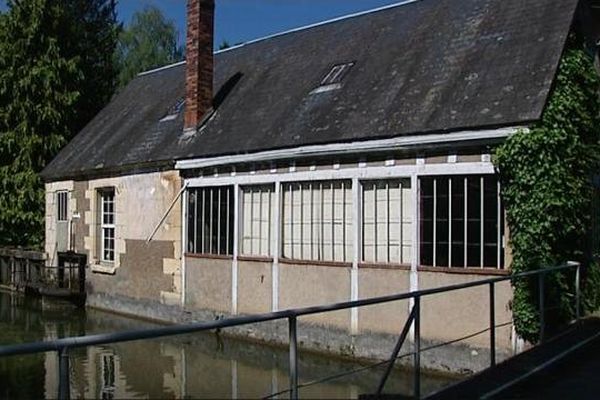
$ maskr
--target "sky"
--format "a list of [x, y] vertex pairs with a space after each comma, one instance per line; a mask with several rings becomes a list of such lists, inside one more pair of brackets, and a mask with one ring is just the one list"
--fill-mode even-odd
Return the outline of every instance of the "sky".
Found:
[[[302, 26], [353, 13], [401, 2], [401, 0], [216, 0], [215, 42], [217, 46], [225, 40], [231, 44], [243, 42]], [[160, 8], [167, 18], [175, 22], [179, 31], [180, 43], [184, 43], [185, 35], [185, 18], [186, 0], [118, 0], [118, 7], [119, 19], [125, 23], [129, 22], [133, 13], [149, 5], [154, 5]]]

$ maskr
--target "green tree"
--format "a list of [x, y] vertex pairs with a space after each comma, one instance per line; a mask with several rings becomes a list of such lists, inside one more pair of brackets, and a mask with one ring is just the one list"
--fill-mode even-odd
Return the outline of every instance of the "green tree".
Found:
[[7, 3], [8, 11], [0, 17], [0, 245], [39, 246], [43, 241], [44, 187], [38, 174], [68, 140], [104, 105], [113, 92], [116, 75], [112, 59], [104, 53], [114, 53], [119, 26], [116, 21], [114, 0], [12, 0]]
[[[594, 70], [591, 58], [584, 50], [581, 39], [571, 34], [568, 46], [561, 61], [554, 89], [541, 121], [534, 125], [530, 131], [522, 131], [509, 138], [496, 152], [496, 161], [502, 181], [502, 194], [505, 205], [513, 253], [512, 272], [517, 273], [552, 266], [568, 261], [581, 261], [584, 266], [584, 307], [589, 311], [598, 306], [600, 278], [597, 264], [591, 260], [598, 249], [598, 242], [593, 245], [588, 241], [592, 227], [593, 202], [592, 177], [598, 173], [600, 150], [600, 103], [598, 99], [599, 79]], [[527, 281], [522, 280], [514, 283], [515, 292], [512, 306], [517, 332], [528, 341], [537, 341], [539, 332], [538, 289], [537, 280]], [[546, 296], [555, 308], [545, 320], [556, 326], [568, 321], [574, 313], [574, 289], [572, 277], [566, 278], [564, 274], [550, 274], [546, 280]]]
[[144, 10], [136, 12], [133, 16], [131, 22], [121, 33], [116, 54], [116, 61], [120, 71], [118, 80], [120, 88], [124, 86], [140, 72], [177, 62], [183, 59], [183, 49], [177, 45], [178, 32], [173, 21], [167, 20], [158, 7], [148, 6]]

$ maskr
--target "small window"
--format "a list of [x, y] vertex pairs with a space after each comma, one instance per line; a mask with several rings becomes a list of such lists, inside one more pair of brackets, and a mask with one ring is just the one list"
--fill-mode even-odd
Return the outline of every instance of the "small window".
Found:
[[343, 80], [350, 70], [355, 63], [351, 62], [352, 63], [339, 64], [334, 66], [321, 82], [321, 86], [325, 86], [329, 85], [338, 84]]
[[338, 64], [332, 67], [332, 68], [325, 76], [322, 80], [319, 86], [310, 93], [314, 94], [326, 92], [342, 88], [342, 80], [346, 77], [350, 70], [354, 66], [355, 62], [349, 62], [351, 63]]
[[68, 191], [61, 191], [56, 193], [57, 197], [57, 222], [66, 222], [68, 219]]
[[104, 189], [99, 192], [100, 206], [100, 229], [101, 238], [100, 247], [101, 261], [106, 262], [115, 262], [115, 256], [115, 194], [114, 189]]
[[161, 122], [165, 122], [175, 120], [181, 112], [185, 104], [185, 100], [183, 97], [178, 99], [176, 103], [171, 107], [167, 113], [167, 115], [163, 117], [160, 121]]

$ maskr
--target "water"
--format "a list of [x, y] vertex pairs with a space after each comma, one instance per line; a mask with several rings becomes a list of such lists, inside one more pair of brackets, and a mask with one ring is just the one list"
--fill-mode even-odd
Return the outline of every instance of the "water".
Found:
[[[205, 333], [73, 350], [71, 354], [71, 398], [260, 398], [288, 389], [288, 355], [287, 350], [235, 340], [219, 338], [213, 333]], [[0, 345], [22, 343], [69, 336], [111, 332], [157, 326], [151, 323], [95, 310], [79, 310], [68, 304], [50, 300], [24, 298], [19, 295], [0, 292]], [[56, 353], [0, 358], [0, 398], [56, 398], [58, 391]], [[360, 394], [373, 393], [384, 369], [380, 367], [299, 390], [301, 398], [357, 398]], [[364, 365], [308, 354], [301, 351], [299, 361], [300, 383], [363, 367]], [[385, 392], [409, 394], [412, 376], [405, 372], [393, 371]], [[444, 377], [423, 376], [422, 381], [424, 394], [433, 391], [452, 383], [455, 379]]]

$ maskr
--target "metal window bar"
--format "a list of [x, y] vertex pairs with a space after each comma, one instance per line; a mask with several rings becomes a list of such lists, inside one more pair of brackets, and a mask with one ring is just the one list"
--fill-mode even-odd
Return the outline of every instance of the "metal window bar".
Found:
[[433, 267], [437, 266], [437, 179], [434, 178], [433, 181]]
[[193, 194], [195, 200], [194, 203], [194, 208], [193, 213], [194, 217], [193, 222], [194, 220], [193, 241], [193, 253], [197, 253], [198, 251], [198, 213], [199, 191], [194, 189]]
[[336, 219], [335, 212], [335, 189], [336, 191], [335, 183], [331, 182], [330, 186], [331, 188], [331, 260], [335, 260], [335, 217]]
[[222, 189], [218, 187], [217, 192], [218, 190], [217, 201], [217, 235], [216, 239], [217, 243], [217, 249], [216, 253], [221, 255], [221, 215]]
[[452, 264], [452, 190], [453, 180], [450, 176], [448, 179], [448, 266], [450, 267], [454, 266]]
[[464, 267], [466, 268], [468, 265], [468, 177], [464, 177], [464, 244], [463, 242], [464, 248]]
[[480, 179], [480, 268], [484, 268], [484, 240], [485, 218], [484, 207], [485, 185], [485, 181], [483, 175]]
[[201, 229], [202, 253], [206, 253], [206, 239], [205, 241], [206, 231], [206, 190], [208, 189], [202, 189], [202, 220]]
[[501, 239], [502, 241], [501, 234], [502, 212], [501, 195], [501, 191], [500, 182], [498, 179], [496, 183], [497, 189], [497, 238], [496, 242], [497, 252], [497, 269], [502, 269], [502, 263], [501, 252], [502, 246]]
[[300, 202], [299, 206], [300, 210], [300, 232], [299, 249], [300, 259], [304, 259], [304, 226], [305, 222], [304, 217], [304, 196], [303, 183], [299, 183], [299, 194]]

